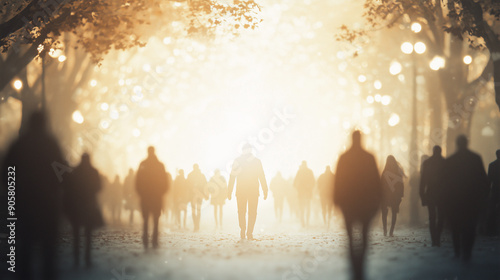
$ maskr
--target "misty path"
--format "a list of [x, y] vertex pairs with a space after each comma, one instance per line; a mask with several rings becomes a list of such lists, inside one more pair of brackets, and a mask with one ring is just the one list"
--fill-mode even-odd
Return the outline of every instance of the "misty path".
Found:
[[[160, 237], [160, 250], [144, 252], [139, 227], [108, 228], [96, 232], [93, 247], [94, 267], [89, 270], [82, 268], [74, 269], [72, 265], [71, 250], [71, 236], [68, 231], [62, 236], [61, 253], [61, 279], [104, 279], [108, 280], [159, 279], [334, 279], [349, 279], [345, 230], [338, 227], [328, 231], [322, 227], [314, 227], [303, 229], [295, 225], [286, 224], [265, 230], [256, 229], [254, 241], [239, 241], [238, 228], [228, 225], [221, 231], [205, 229], [197, 233], [182, 230], [172, 231], [163, 230]], [[467, 266], [458, 260], [454, 260], [450, 237], [445, 233], [442, 248], [430, 247], [430, 238], [426, 228], [398, 230], [395, 237], [384, 237], [381, 230], [376, 227], [371, 234], [367, 265], [367, 279], [500, 279], [500, 239], [496, 237], [479, 237], [475, 246], [472, 261]]]

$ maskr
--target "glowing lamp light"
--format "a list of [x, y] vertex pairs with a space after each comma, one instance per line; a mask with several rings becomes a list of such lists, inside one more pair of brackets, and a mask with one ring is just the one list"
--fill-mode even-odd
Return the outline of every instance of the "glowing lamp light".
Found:
[[426, 45], [422, 42], [419, 42], [415, 43], [414, 49], [417, 54], [423, 54], [426, 50]]
[[419, 33], [422, 29], [422, 27], [420, 23], [416, 22], [414, 22], [413, 24], [412, 22], [411, 29], [414, 33]]
[[381, 102], [382, 98], [383, 97], [379, 94], [376, 94], [374, 98], [376, 102]]
[[381, 81], [377, 80], [374, 82], [374, 87], [378, 90], [382, 88], [382, 84]]
[[439, 56], [435, 56], [431, 61], [429, 65], [432, 70], [436, 71], [440, 69], [445, 67], [445, 60], [444, 58]]
[[84, 118], [79, 110], [77, 110], [73, 112], [72, 117], [73, 121], [79, 124], [82, 124], [84, 122]]
[[365, 75], [359, 75], [358, 77], [358, 81], [362, 83], [366, 81], [367, 79]]
[[57, 58], [62, 55], [62, 51], [61, 49], [57, 49], [51, 48], [49, 51], [49, 56], [51, 56], [53, 58]]
[[463, 62], [467, 65], [468, 65], [472, 63], [472, 57], [470, 55], [466, 55], [465, 57], [464, 55]]
[[393, 75], [395, 75], [399, 74], [402, 70], [402, 66], [399, 62], [395, 61], [393, 61], [390, 66], [389, 72]]
[[389, 117], [388, 123], [391, 127], [395, 126], [400, 122], [400, 118], [398, 114], [392, 113], [390, 119]]
[[139, 129], [135, 128], [136, 129], [133, 129], [132, 133], [134, 137], [139, 137], [141, 135], [141, 131]]
[[90, 85], [93, 87], [95, 87], [97, 85], [97, 81], [93, 79], [93, 80], [90, 81]]
[[382, 95], [381, 102], [384, 105], [389, 105], [391, 103], [392, 99], [390, 96], [386, 95], [384, 95], [383, 97]]
[[65, 55], [61, 55], [58, 57], [58, 61], [60, 62], [64, 62], [67, 58]]
[[374, 102], [374, 97], [372, 96], [368, 96], [366, 100], [367, 100], [367, 102], [371, 104], [372, 103]]
[[16, 90], [21, 90], [23, 86], [23, 84], [21, 80], [17, 79], [18, 80], [15, 80], [13, 85]]
[[109, 109], [109, 104], [107, 103], [102, 103], [100, 106], [101, 110], [106, 111]]
[[409, 42], [404, 42], [401, 46], [401, 51], [406, 54], [411, 54], [413, 51], [413, 45]]

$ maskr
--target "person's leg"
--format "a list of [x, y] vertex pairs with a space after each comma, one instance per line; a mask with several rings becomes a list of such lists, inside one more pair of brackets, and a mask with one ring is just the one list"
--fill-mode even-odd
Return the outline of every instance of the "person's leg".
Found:
[[321, 198], [321, 203], [322, 215], [325, 226], [327, 223], [327, 207], [326, 202], [324, 198]]
[[437, 218], [435, 229], [435, 236], [436, 246], [440, 247], [441, 235], [442, 231], [443, 231], [445, 217], [444, 219], [444, 210], [442, 206], [437, 206], [436, 209], [437, 214], [436, 215], [436, 220]]
[[75, 222], [72, 226], [73, 230], [73, 249], [74, 265], [76, 268], [79, 264], [79, 253], [80, 241], [79, 234], [80, 228], [78, 224], [76, 223]]
[[458, 258], [460, 257], [461, 249], [461, 237], [459, 224], [455, 221], [451, 221], [451, 225], [452, 237], [453, 244], [455, 257]]
[[248, 200], [248, 219], [247, 238], [249, 239], [253, 239], [253, 233], [254, 227], [256, 220], [257, 212], [258, 200], [258, 196], [254, 196], [256, 197], [250, 197]]
[[218, 219], [217, 206], [218, 205], [214, 204], [214, 216], [216, 228], [218, 228]]
[[184, 212], [183, 226], [184, 230], [186, 228], [187, 214], [187, 207], [186, 210], [182, 211]]
[[237, 196], [238, 217], [239, 221], [240, 230], [240, 236], [243, 240], [245, 238], [246, 224], [246, 219], [247, 201], [248, 201], [246, 197], [242, 196]]
[[387, 221], [388, 207], [382, 207], [381, 212], [383, 228], [384, 236], [387, 236]]
[[428, 205], [429, 219], [429, 229], [431, 237], [431, 240], [432, 246], [437, 246], [436, 235], [437, 228], [436, 217], [436, 209], [437, 209], [435, 205], [429, 203]]
[[43, 259], [42, 261], [43, 265], [42, 269], [43, 273], [43, 278], [41, 279], [48, 280], [53, 280], [57, 279], [56, 266], [57, 261], [56, 260], [57, 256], [56, 252], [57, 240], [57, 224], [51, 224], [49, 232], [43, 233], [42, 248], [42, 253]]
[[300, 221], [303, 228], [305, 225], [305, 203], [304, 198], [299, 197], [298, 201], [299, 207], [298, 212], [300, 219]]
[[306, 222], [306, 226], [310, 225], [309, 224], [310, 215], [311, 209], [311, 199], [307, 198], [309, 199], [306, 199], [305, 204], [306, 202], [305, 208], [305, 212], [306, 216], [305, 218]]
[[465, 261], [469, 261], [472, 255], [472, 251], [475, 239], [477, 223], [477, 221], [467, 221], [464, 226], [463, 229], [462, 241], [463, 249], [463, 253], [464, 253], [463, 257]]
[[395, 226], [397, 219], [398, 209], [395, 207], [391, 207], [392, 217], [391, 223], [390, 234], [391, 238], [393, 235], [393, 231], [394, 233]]
[[159, 220], [160, 216], [159, 213], [156, 213], [152, 215], [153, 221], [153, 228], [152, 241], [152, 245], [154, 249], [158, 248], [159, 244], [158, 237], [159, 239]]
[[201, 201], [197, 201], [196, 209], [197, 213], [196, 218], [196, 230], [198, 231], [200, 228], [201, 212], [201, 203], [202, 203]]
[[192, 213], [192, 217], [194, 228], [195, 231], [196, 229], [196, 221], [197, 219], [196, 214], [197, 216], [196, 207], [196, 203], [194, 199], [191, 202]]
[[85, 232], [86, 241], [85, 246], [85, 259], [86, 265], [87, 267], [91, 267], [91, 245], [92, 239], [91, 235], [92, 233], [90, 227], [86, 226], [84, 230]]
[[149, 214], [149, 210], [147, 206], [143, 205], [142, 209], [143, 217], [143, 244], [145, 249], [149, 248], [148, 247], [148, 230]]
[[223, 206], [222, 204], [220, 205], [219, 206], [220, 215], [219, 220], [219, 224], [220, 228], [222, 228], [223, 214]]

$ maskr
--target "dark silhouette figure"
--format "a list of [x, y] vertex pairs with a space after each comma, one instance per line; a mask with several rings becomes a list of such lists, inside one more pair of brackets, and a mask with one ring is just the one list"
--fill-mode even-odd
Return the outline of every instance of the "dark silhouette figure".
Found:
[[420, 195], [421, 170], [423, 162], [430, 157], [426, 155], [422, 155], [420, 163], [420, 170], [416, 170], [411, 174], [409, 179], [410, 193], [409, 200], [410, 216], [410, 220], [409, 222], [410, 226], [419, 226], [421, 221], [420, 220], [420, 216], [419, 212], [420, 208], [419, 201], [421, 196]]
[[322, 212], [323, 219], [325, 225], [330, 226], [330, 222], [333, 215], [333, 201], [332, 196], [333, 198], [334, 180], [334, 175], [331, 170], [330, 166], [326, 166], [325, 172], [319, 176], [318, 181], [318, 186], [320, 197]]
[[309, 225], [310, 212], [311, 204], [312, 197], [315, 184], [315, 179], [312, 170], [307, 167], [307, 162], [303, 161], [295, 177], [294, 182], [294, 187], [297, 189], [298, 197], [299, 212], [301, 223], [303, 227]]
[[143, 219], [143, 242], [145, 249], [148, 249], [148, 244], [149, 240], [148, 233], [148, 223], [150, 216], [153, 220], [152, 244], [153, 248], [158, 248], [159, 244], [158, 239], [158, 232], [159, 218], [161, 213], [163, 197], [169, 187], [167, 177], [167, 173], [164, 166], [156, 156], [154, 147], [150, 146], [148, 149], [148, 156], [139, 166], [136, 178], [136, 190], [139, 196], [140, 200]]
[[[19, 136], [12, 144], [7, 152], [2, 168], [3, 180], [8, 185], [15, 184], [15, 210], [10, 217], [16, 217], [16, 221], [8, 221], [8, 226], [11, 222], [15, 223], [16, 241], [16, 261], [15, 274], [20, 279], [26, 280], [38, 278], [34, 275], [43, 275], [39, 278], [50, 280], [57, 279], [56, 270], [56, 249], [58, 236], [58, 228], [62, 203], [62, 188], [68, 183], [66, 171], [70, 170], [64, 160], [59, 144], [53, 135], [49, 132], [47, 119], [45, 113], [35, 112], [30, 117], [26, 131]], [[42, 273], [36, 273], [35, 256], [42, 265]]]
[[[382, 193], [380, 178], [375, 160], [373, 156], [361, 147], [361, 133], [355, 130], [352, 135], [352, 147], [340, 157], [337, 166], [334, 183], [334, 203], [339, 207], [343, 214], [349, 239], [350, 255], [353, 272], [353, 279], [359, 280], [363, 278], [363, 268], [364, 258], [368, 244], [368, 233], [370, 223], [380, 206], [380, 202]], [[361, 229], [362, 235], [361, 244], [354, 244], [353, 228], [356, 223], [361, 224]]]
[[122, 195], [123, 191], [119, 176], [116, 175], [112, 183], [108, 185], [107, 194], [107, 204], [111, 215], [111, 219], [113, 224], [120, 224], [121, 215], [122, 201]]
[[80, 164], [74, 169], [71, 175], [71, 183], [66, 187], [64, 195], [64, 204], [67, 215], [73, 229], [73, 244], [74, 262], [75, 266], [79, 266], [80, 252], [79, 254], [80, 242], [80, 232], [83, 227], [86, 241], [85, 246], [85, 263], [87, 267], [91, 267], [91, 235], [93, 230], [104, 225], [102, 214], [97, 201], [97, 194], [101, 189], [101, 181], [99, 173], [91, 164], [89, 155], [85, 153], [82, 155]]
[[446, 187], [446, 213], [452, 231], [452, 235], [455, 257], [462, 257], [466, 261], [470, 260], [476, 232], [476, 228], [483, 195], [486, 193], [488, 180], [481, 157], [468, 149], [468, 139], [463, 135], [456, 138], [457, 151], [445, 160], [445, 168], [444, 168]]
[[208, 189], [210, 193], [211, 199], [211, 203], [214, 207], [214, 215], [216, 226], [216, 228], [222, 228], [223, 211], [223, 207], [227, 198], [227, 182], [225, 178], [221, 175], [220, 170], [216, 169], [213, 176], [210, 180], [208, 184]]
[[[190, 201], [189, 192], [186, 179], [184, 175], [184, 170], [180, 169], [173, 183], [173, 200], [176, 218], [176, 223], [179, 227], [186, 228], [187, 210], [187, 205]], [[183, 218], [180, 217], [183, 212], [184, 214]], [[182, 219], [182, 224], [180, 223]]]
[[189, 188], [191, 191], [191, 198], [192, 216], [194, 227], [194, 231], [199, 231], [200, 226], [201, 212], [201, 206], [204, 199], [208, 201], [208, 194], [206, 190], [207, 182], [205, 175], [203, 175], [200, 169], [198, 164], [194, 164], [192, 172], [188, 174], [187, 181]]
[[442, 179], [444, 168], [445, 160], [441, 154], [442, 151], [440, 146], [434, 146], [433, 151], [433, 155], [422, 163], [420, 186], [420, 194], [422, 205], [428, 207], [429, 215], [429, 227], [431, 236], [432, 246], [440, 247], [440, 238], [444, 223], [443, 184]]
[[129, 224], [133, 224], [134, 213], [135, 211], [139, 211], [139, 203], [137, 194], [134, 185], [135, 187], [135, 175], [133, 169], [129, 169], [129, 171], [126, 177], [125, 178], [123, 186], [123, 196], [125, 203], [125, 209], [129, 211], [130, 211], [129, 218]]
[[282, 220], [284, 204], [287, 188], [287, 182], [282, 176], [280, 172], [278, 172], [275, 177], [271, 180], [270, 184], [270, 188], [273, 194], [274, 200], [274, 207], [276, 218], [280, 223]]
[[[252, 154], [252, 146], [246, 143], [243, 147], [242, 155], [235, 160], [233, 164], [228, 187], [228, 199], [231, 200], [231, 198], [235, 182], [237, 179], [236, 196], [238, 208], [238, 214], [240, 230], [240, 235], [241, 239], [245, 239], [245, 230], [247, 240], [253, 240], [253, 231], [256, 219], [259, 194], [259, 181], [264, 194], [264, 200], [266, 200], [268, 195], [268, 188], [261, 161]], [[247, 227], [246, 219], [247, 205], [248, 207], [248, 225]]]
[[488, 176], [490, 184], [489, 197], [488, 205], [487, 222], [486, 230], [489, 235], [498, 235], [498, 214], [500, 206], [500, 150], [497, 150], [496, 153], [497, 159], [489, 164], [488, 172]]
[[381, 179], [382, 189], [383, 193], [381, 206], [384, 235], [385, 237], [387, 234], [387, 222], [388, 208], [391, 208], [392, 217], [390, 230], [389, 235], [392, 237], [397, 219], [397, 216], [402, 199], [404, 195], [404, 184], [403, 180], [405, 176], [404, 172], [395, 158], [390, 154], [387, 158], [385, 167], [382, 174]]

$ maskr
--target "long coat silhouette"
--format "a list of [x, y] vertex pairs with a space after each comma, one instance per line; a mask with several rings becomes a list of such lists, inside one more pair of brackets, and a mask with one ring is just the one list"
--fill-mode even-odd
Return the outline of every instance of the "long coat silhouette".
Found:
[[[13, 217], [17, 218], [16, 225], [16, 237], [17, 255], [16, 272], [19, 279], [33, 279], [36, 273], [41, 275], [43, 279], [57, 279], [55, 268], [56, 260], [56, 248], [58, 237], [58, 228], [62, 202], [62, 190], [68, 182], [69, 168], [65, 161], [59, 145], [54, 136], [49, 132], [47, 119], [45, 114], [41, 112], [35, 112], [29, 119], [27, 131], [20, 135], [18, 139], [13, 142], [7, 153], [2, 167], [3, 181], [8, 182], [15, 181], [16, 205]], [[33, 259], [36, 254], [38, 245], [41, 247], [41, 254], [42, 272], [38, 273]]]
[[319, 176], [317, 183], [320, 196], [322, 211], [323, 219], [325, 224], [329, 225], [333, 214], [333, 201], [334, 179], [334, 175], [331, 170], [329, 165], [327, 166], [324, 173]]
[[[376, 163], [375, 158], [361, 147], [361, 132], [355, 131], [352, 136], [352, 147], [346, 152], [340, 156], [335, 174], [334, 185], [334, 194], [333, 199], [335, 204], [340, 208], [343, 213], [349, 240], [350, 255], [354, 279], [358, 280], [363, 279], [363, 274], [364, 258], [368, 244], [368, 237], [369, 225], [379, 208], [382, 194], [380, 177]], [[362, 238], [361, 243], [356, 246], [353, 236], [353, 229], [354, 223], [360, 223], [362, 228]]]
[[307, 167], [306, 161], [303, 161], [301, 165], [298, 170], [294, 180], [294, 187], [297, 189], [299, 206], [299, 213], [302, 226], [305, 226], [309, 224], [310, 210], [310, 206], [314, 188], [315, 184], [315, 179], [312, 170]]
[[201, 171], [198, 164], [194, 164], [192, 172], [189, 173], [187, 177], [187, 184], [190, 191], [191, 205], [192, 211], [192, 215], [194, 227], [194, 231], [198, 231], [200, 227], [201, 215], [201, 206], [204, 199], [206, 200], [209, 198], [207, 190], [207, 180], [205, 176]]
[[490, 190], [489, 194], [487, 227], [487, 232], [492, 235], [498, 235], [498, 221], [500, 198], [500, 150], [497, 150], [496, 153], [497, 159], [489, 164], [488, 171], [488, 176], [490, 183]]
[[445, 204], [447, 217], [450, 223], [455, 254], [456, 257], [462, 257], [466, 261], [471, 258], [476, 229], [482, 198], [486, 192], [488, 180], [481, 157], [467, 148], [467, 139], [464, 135], [457, 138], [457, 152], [446, 159], [444, 168], [445, 174], [445, 188], [446, 197]]
[[441, 149], [438, 145], [433, 148], [433, 155], [423, 162], [421, 170], [420, 191], [420, 196], [423, 205], [428, 207], [429, 215], [429, 224], [432, 246], [440, 246], [440, 238], [444, 223], [444, 205], [443, 201], [444, 197], [444, 193], [443, 176], [445, 161], [441, 154]]
[[156, 158], [154, 147], [148, 147], [148, 156], [139, 166], [136, 177], [136, 190], [140, 198], [142, 212], [144, 223], [143, 243], [145, 248], [148, 249], [148, 222], [150, 215], [153, 219], [154, 227], [153, 226], [152, 244], [154, 248], [158, 248], [158, 229], [159, 217], [161, 213], [163, 197], [169, 187], [167, 177], [167, 173], [163, 164]]
[[64, 198], [64, 204], [67, 215], [73, 228], [74, 259], [75, 265], [79, 265], [79, 251], [80, 245], [79, 243], [80, 229], [83, 228], [86, 236], [85, 253], [85, 261], [88, 268], [91, 264], [91, 259], [90, 255], [91, 249], [91, 231], [104, 225], [102, 214], [97, 199], [97, 194], [102, 189], [101, 182], [101, 178], [97, 170], [91, 164], [89, 155], [83, 154], [79, 165], [75, 168], [71, 174], [71, 181], [65, 189]]
[[382, 191], [383, 193], [381, 205], [384, 236], [387, 235], [387, 222], [388, 208], [391, 208], [392, 216], [390, 231], [390, 236], [393, 236], [393, 232], [396, 224], [397, 216], [402, 199], [404, 195], [404, 178], [406, 177], [402, 169], [399, 165], [393, 155], [389, 155], [386, 161], [386, 165], [382, 173], [381, 178]]

